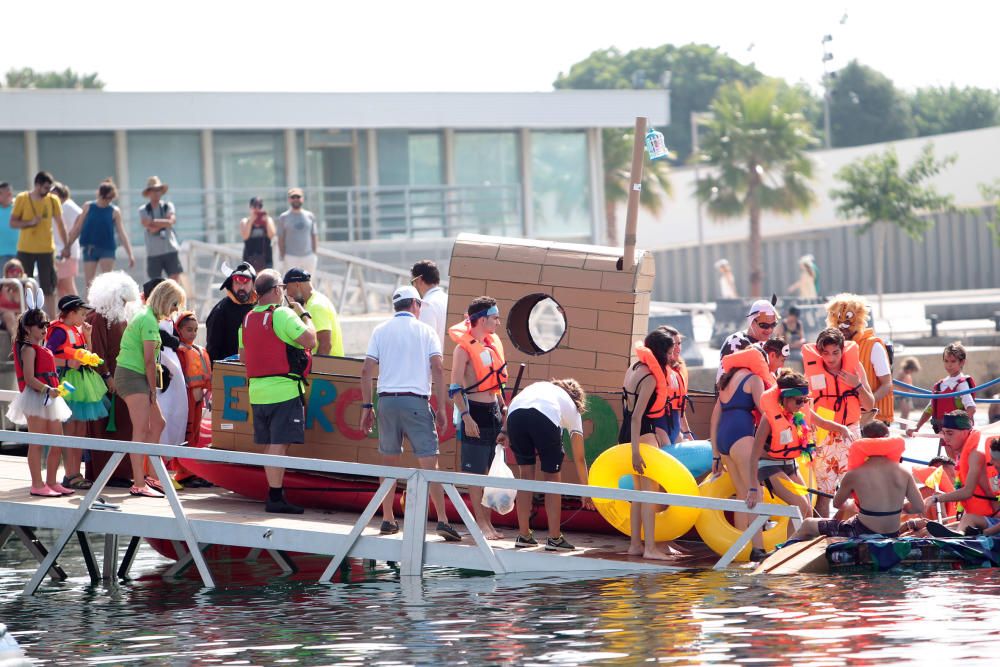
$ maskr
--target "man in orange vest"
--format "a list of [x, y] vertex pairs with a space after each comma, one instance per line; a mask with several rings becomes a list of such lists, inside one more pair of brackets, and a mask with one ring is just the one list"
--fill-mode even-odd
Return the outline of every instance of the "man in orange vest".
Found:
[[[452, 358], [451, 384], [449, 394], [461, 416], [461, 470], [468, 473], [487, 474], [493, 461], [497, 438], [504, 425], [506, 413], [503, 391], [507, 376], [503, 346], [496, 333], [501, 318], [495, 299], [487, 296], [474, 298], [467, 310], [467, 317], [461, 322], [449, 328], [449, 336], [456, 344]], [[493, 527], [489, 508], [482, 506], [483, 487], [469, 486], [469, 493], [478, 524], [487, 539], [499, 539], [503, 536]]]

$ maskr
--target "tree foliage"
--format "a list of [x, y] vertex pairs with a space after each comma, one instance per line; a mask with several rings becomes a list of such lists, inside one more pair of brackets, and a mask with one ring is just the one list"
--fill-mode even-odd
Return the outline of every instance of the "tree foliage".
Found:
[[896, 89], [891, 80], [879, 72], [856, 61], [853, 61], [836, 73], [830, 92], [830, 111], [833, 145], [837, 147], [863, 145], [909, 138], [917, 134], [908, 101], [902, 93]]
[[11, 88], [66, 89], [103, 89], [105, 85], [97, 73], [78, 73], [69, 68], [62, 72], [50, 71], [36, 71], [28, 67], [22, 68], [12, 68], [6, 74], [6, 87]]
[[[628, 196], [634, 134], [634, 127], [625, 129], [605, 129], [602, 136], [604, 181], [606, 210], [606, 230], [607, 242], [610, 246], [618, 243], [617, 206], [627, 200]], [[640, 206], [655, 215], [660, 212], [664, 198], [672, 195], [669, 164], [664, 160], [651, 161], [647, 159], [644, 165], [640, 195]]]
[[941, 134], [990, 127], [1000, 124], [1000, 95], [995, 91], [972, 87], [959, 88], [953, 85], [947, 88], [941, 87], [922, 88], [917, 90], [910, 100], [917, 134], [923, 136]]
[[816, 200], [810, 185], [813, 175], [813, 164], [806, 151], [817, 143], [811, 127], [801, 112], [803, 101], [799, 93], [777, 81], [771, 80], [750, 88], [738, 83], [722, 87], [712, 105], [713, 116], [705, 125], [706, 131], [702, 141], [702, 157], [715, 168], [696, 184], [696, 197], [707, 206], [707, 213], [714, 219], [725, 219], [748, 215], [750, 224], [750, 283], [752, 296], [762, 294], [763, 270], [760, 225], [762, 211], [770, 211], [783, 214], [807, 210]]

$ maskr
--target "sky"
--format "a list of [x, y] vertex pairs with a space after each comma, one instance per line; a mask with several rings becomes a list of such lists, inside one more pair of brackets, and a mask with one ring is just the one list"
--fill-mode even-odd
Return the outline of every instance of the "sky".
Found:
[[623, 51], [664, 44], [707, 43], [769, 75], [817, 86], [823, 74], [821, 37], [831, 35], [832, 69], [856, 59], [883, 72], [902, 88], [953, 84], [998, 89], [1000, 82], [993, 52], [1000, 18], [1000, 4], [989, 0], [825, 2], [806, 0], [680, 2], [635, 0], [631, 3], [552, 0], [461, 1], [262, 1], [176, 0], [160, 3], [102, 0], [100, 7], [77, 0], [48, 0], [43, 16], [49, 17], [44, 31], [16, 29], [18, 12], [6, 12], [8, 29], [0, 40], [0, 68], [26, 67], [98, 73], [112, 91], [313, 91], [326, 92], [549, 91], [558, 74], [596, 50], [614, 46]]

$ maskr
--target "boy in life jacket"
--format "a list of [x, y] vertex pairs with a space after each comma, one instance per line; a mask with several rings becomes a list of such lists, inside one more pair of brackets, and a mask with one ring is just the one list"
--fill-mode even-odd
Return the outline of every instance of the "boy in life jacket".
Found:
[[850, 444], [848, 469], [833, 500], [833, 506], [840, 510], [853, 496], [859, 513], [846, 520], [806, 519], [792, 539], [797, 541], [810, 539], [822, 535], [832, 537], [858, 538], [867, 535], [890, 538], [899, 537], [902, 512], [919, 513], [924, 511], [924, 501], [911, 474], [899, 463], [906, 445], [902, 438], [890, 438], [888, 426], [878, 421], [867, 424], [862, 430], [862, 437]]
[[[814, 422], [829, 433], [824, 441], [816, 443], [817, 448], [813, 458], [813, 469], [816, 476], [818, 490], [831, 496], [836, 493], [842, 477], [847, 471], [849, 444], [859, 437], [862, 417], [874, 414], [873, 407], [874, 399], [863, 368], [859, 360], [859, 348], [853, 341], [847, 341], [839, 329], [827, 328], [819, 334], [815, 345], [807, 344], [802, 347], [804, 369], [813, 403]], [[821, 495], [815, 507], [820, 516], [825, 518], [829, 512], [830, 498]]]
[[[188, 411], [185, 439], [189, 446], [200, 447], [202, 414], [204, 406], [209, 404], [212, 378], [212, 367], [206, 349], [194, 343], [198, 331], [199, 325], [196, 315], [191, 311], [184, 311], [176, 317], [175, 326], [180, 342], [177, 351], [186, 384]], [[211, 485], [185, 470], [178, 462], [175, 479], [186, 486], [202, 487]]]
[[890, 426], [894, 415], [894, 402], [889, 349], [883, 340], [875, 335], [874, 330], [867, 327], [870, 310], [864, 299], [857, 294], [843, 293], [835, 296], [827, 304], [827, 327], [838, 329], [844, 336], [845, 340], [855, 342], [859, 347], [859, 361], [864, 370], [874, 401], [874, 407], [878, 409], [874, 417]]
[[[456, 346], [453, 352], [449, 395], [461, 417], [460, 431], [461, 449], [461, 472], [487, 474], [492, 464], [498, 436], [503, 428], [506, 417], [506, 405], [503, 395], [504, 386], [508, 376], [502, 342], [496, 332], [500, 322], [500, 314], [494, 298], [481, 296], [474, 299], [468, 307], [466, 319], [448, 328], [449, 336]], [[477, 522], [485, 537], [490, 540], [501, 539], [502, 535], [492, 526], [490, 509], [482, 505], [483, 487], [470, 486], [468, 490]]]
[[[945, 346], [942, 359], [945, 370], [948, 375], [933, 385], [932, 391], [936, 394], [959, 392], [974, 388], [975, 383], [972, 377], [964, 374], [963, 371], [967, 356], [965, 348], [960, 342], [956, 341]], [[921, 415], [915, 427], [906, 430], [907, 436], [911, 437], [917, 431], [929, 420], [935, 433], [940, 433], [944, 414], [957, 409], [966, 411], [970, 420], [974, 420], [976, 405], [973, 396], [970, 392], [959, 397], [932, 399]]]
[[986, 438], [973, 428], [973, 422], [964, 411], [954, 410], [945, 414], [942, 420], [941, 439], [949, 456], [958, 459], [958, 488], [952, 492], [932, 495], [927, 503], [961, 501], [964, 513], [954, 532], [935, 522], [928, 522], [927, 529], [933, 535], [940, 537], [952, 537], [967, 534], [979, 534], [1000, 525], [1000, 480], [997, 475], [1000, 468], [1000, 444], [996, 438]]

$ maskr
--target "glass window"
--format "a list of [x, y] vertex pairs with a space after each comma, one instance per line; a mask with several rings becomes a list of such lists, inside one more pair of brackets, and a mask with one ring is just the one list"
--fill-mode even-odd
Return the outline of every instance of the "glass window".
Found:
[[549, 239], [571, 238], [576, 239], [589, 239], [592, 231], [591, 202], [586, 134], [582, 131], [563, 131], [559, 132], [531, 132], [531, 165], [534, 231], [536, 236]]
[[451, 232], [466, 231], [487, 234], [520, 236], [523, 231], [520, 210], [520, 172], [518, 160], [518, 139], [514, 132], [461, 132], [455, 134], [454, 158], [456, 185], [465, 186], [458, 191], [450, 210], [454, 212]]
[[186, 239], [207, 240], [207, 226], [205, 221], [204, 186], [201, 153], [201, 138], [199, 132], [128, 132], [127, 139], [130, 210], [125, 212], [125, 218], [133, 245], [143, 245], [145, 237], [139, 224], [137, 210], [146, 202], [141, 193], [150, 177], [156, 175], [170, 187], [165, 199], [174, 204], [177, 216], [176, 231], [178, 240], [182, 242]]
[[[254, 196], [263, 197], [266, 208], [274, 218], [287, 209], [285, 181], [286, 173], [283, 132], [213, 132], [213, 140], [216, 177], [216, 186], [219, 192], [217, 202], [223, 239], [232, 242], [238, 239], [238, 222], [246, 214], [249, 199]], [[307, 202], [310, 196], [306, 193]]]
[[20, 132], [0, 133], [0, 182], [6, 182], [10, 183], [12, 190], [16, 193], [27, 189], [26, 178], [26, 166], [24, 140], [24, 134]]
[[39, 165], [41, 169], [50, 172], [56, 180], [65, 184], [74, 192], [73, 199], [79, 202], [91, 199], [95, 194], [100, 182], [109, 177], [118, 179], [115, 169], [114, 146], [114, 133], [88, 132], [39, 132], [38, 139]]
[[441, 185], [443, 181], [442, 136], [438, 133], [411, 133], [408, 138], [409, 185]]

